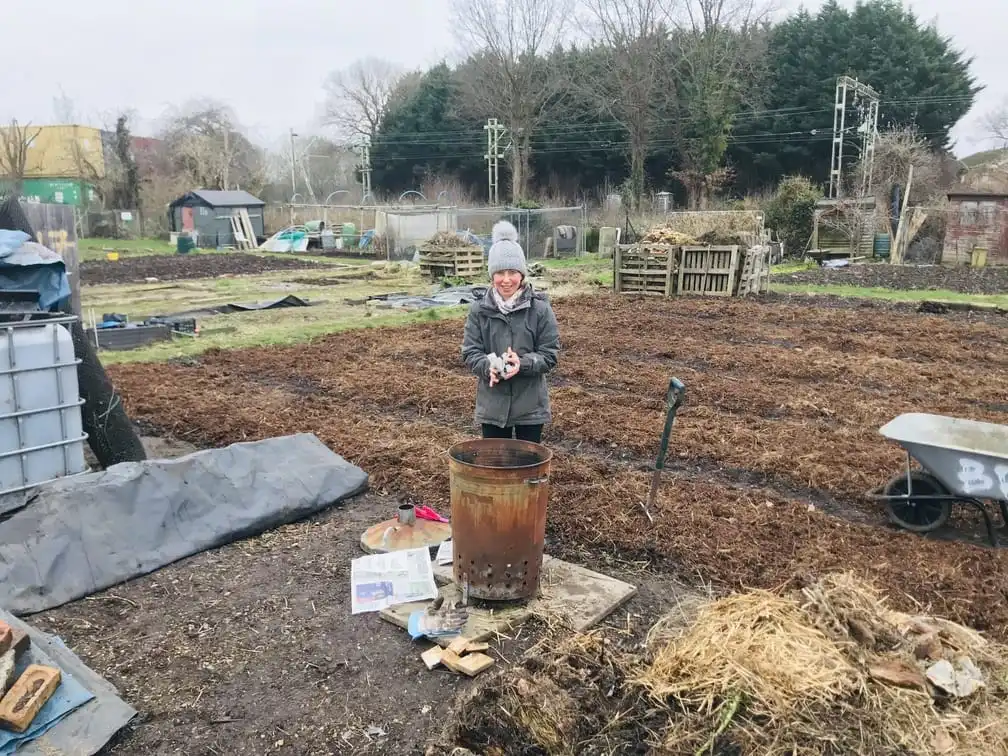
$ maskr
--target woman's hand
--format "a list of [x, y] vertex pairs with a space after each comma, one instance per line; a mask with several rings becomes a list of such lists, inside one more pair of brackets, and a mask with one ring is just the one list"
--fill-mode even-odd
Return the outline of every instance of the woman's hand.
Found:
[[501, 381], [496, 368], [491, 368], [489, 376], [489, 386], [492, 387]]
[[509, 347], [504, 356], [504, 359], [507, 366], [507, 371], [504, 377], [506, 381], [518, 374], [520, 367], [520, 357]]

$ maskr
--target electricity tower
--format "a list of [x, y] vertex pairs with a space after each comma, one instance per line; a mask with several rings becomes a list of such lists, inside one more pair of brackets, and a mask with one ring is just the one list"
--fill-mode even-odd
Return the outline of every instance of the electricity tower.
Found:
[[369, 140], [366, 137], [360, 146], [361, 171], [362, 185], [362, 201], [367, 199], [371, 193], [371, 176], [372, 170], [371, 165]]
[[489, 118], [484, 128], [487, 133], [487, 151], [485, 155], [488, 165], [488, 201], [493, 206], [499, 205], [499, 160], [506, 157], [500, 146], [500, 138], [505, 134], [505, 127], [495, 118]]
[[857, 130], [861, 138], [861, 152], [862, 172], [859, 198], [867, 197], [872, 191], [873, 168], [878, 121], [880, 95], [870, 86], [846, 75], [838, 77], [836, 89], [831, 164], [829, 198], [838, 199], [843, 196], [842, 174], [844, 138], [848, 127], [846, 123], [848, 106], [857, 108], [859, 119]]

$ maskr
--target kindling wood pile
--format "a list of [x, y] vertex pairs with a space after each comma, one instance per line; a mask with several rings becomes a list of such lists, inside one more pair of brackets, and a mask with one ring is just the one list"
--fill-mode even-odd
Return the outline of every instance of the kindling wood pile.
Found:
[[483, 248], [465, 239], [457, 233], [448, 231], [439, 231], [419, 247], [419, 265], [422, 274], [435, 279], [446, 278], [463, 278], [469, 280], [483, 278], [485, 273]]
[[680, 217], [649, 229], [637, 243], [617, 246], [614, 257], [614, 290], [618, 293], [648, 294], [669, 297], [676, 294], [695, 294], [709, 296], [742, 296], [767, 292], [769, 286], [770, 250], [762, 216], [757, 213], [682, 213]]

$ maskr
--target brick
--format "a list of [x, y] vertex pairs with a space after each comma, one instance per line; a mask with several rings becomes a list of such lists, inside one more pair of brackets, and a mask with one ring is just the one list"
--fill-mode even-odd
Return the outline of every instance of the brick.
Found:
[[24, 732], [31, 724], [38, 712], [54, 693], [61, 681], [61, 673], [59, 669], [40, 665], [30, 665], [0, 701], [0, 727], [18, 732]]
[[442, 663], [442, 657], [445, 650], [438, 646], [434, 646], [421, 654], [421, 658], [429, 670], [432, 670]]
[[470, 641], [469, 639], [462, 636], [458, 636], [448, 645], [447, 650], [448, 650], [459, 656], [464, 655]]
[[489, 644], [485, 642], [481, 642], [469, 641], [466, 646], [466, 652], [469, 653], [484, 652], [489, 650]]
[[12, 628], [12, 645], [18, 658], [19, 656], [30, 648], [31, 642], [30, 636], [26, 631], [15, 628]]

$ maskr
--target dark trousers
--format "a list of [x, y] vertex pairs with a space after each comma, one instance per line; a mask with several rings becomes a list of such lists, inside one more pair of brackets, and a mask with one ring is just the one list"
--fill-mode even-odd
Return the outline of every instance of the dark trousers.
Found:
[[483, 439], [514, 439], [536, 443], [540, 443], [544, 427], [542, 424], [534, 425], [520, 425], [503, 428], [488, 424], [482, 424]]

